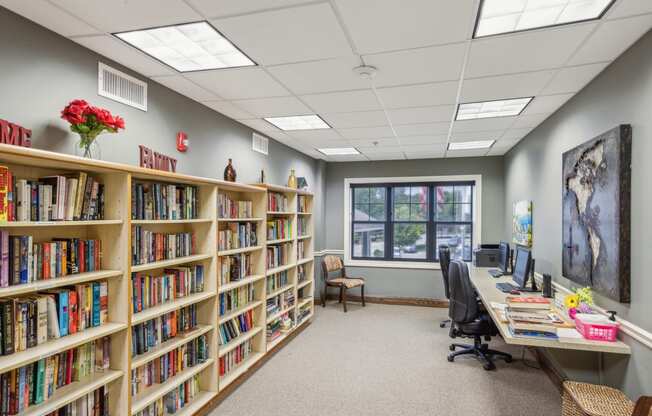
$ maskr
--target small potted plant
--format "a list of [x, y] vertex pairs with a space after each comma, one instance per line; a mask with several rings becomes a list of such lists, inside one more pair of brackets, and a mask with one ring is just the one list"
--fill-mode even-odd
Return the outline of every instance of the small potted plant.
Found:
[[108, 110], [89, 105], [85, 100], [72, 100], [61, 112], [61, 118], [69, 122], [71, 131], [80, 135], [80, 137], [75, 153], [80, 156], [97, 159], [101, 158], [101, 154], [99, 146], [96, 141], [98, 135], [104, 132], [117, 133], [119, 129], [124, 129], [125, 125], [124, 120], [118, 116], [113, 116]]

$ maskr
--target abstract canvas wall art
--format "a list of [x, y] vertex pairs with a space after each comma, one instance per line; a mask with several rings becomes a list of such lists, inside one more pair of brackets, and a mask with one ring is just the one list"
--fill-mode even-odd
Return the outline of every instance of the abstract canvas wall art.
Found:
[[622, 302], [630, 302], [630, 216], [631, 194], [631, 148], [632, 144], [631, 125], [621, 125], [594, 138], [562, 154], [562, 193], [562, 227], [563, 250], [562, 259], [562, 272], [563, 276], [583, 286], [590, 286], [596, 291], [612, 299]]

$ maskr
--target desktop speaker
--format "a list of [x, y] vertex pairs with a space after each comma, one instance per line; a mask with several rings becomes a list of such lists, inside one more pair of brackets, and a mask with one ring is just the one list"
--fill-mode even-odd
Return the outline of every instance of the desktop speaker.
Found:
[[547, 298], [552, 298], [552, 279], [550, 274], [545, 274], [544, 273], [543, 278], [542, 287], [543, 285], [542, 292], [543, 296]]

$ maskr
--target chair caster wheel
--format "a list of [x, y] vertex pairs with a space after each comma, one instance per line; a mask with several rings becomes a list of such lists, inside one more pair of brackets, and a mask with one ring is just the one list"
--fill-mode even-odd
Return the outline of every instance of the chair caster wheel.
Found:
[[455, 351], [456, 348], [454, 344], [453, 346], [452, 343], [449, 347], [450, 352], [451, 351]]
[[513, 360], [514, 359], [510, 356], [506, 357], [505, 358], [505, 362], [507, 363], [511, 363]]
[[440, 328], [445, 328], [446, 327], [446, 323], [440, 323]]
[[484, 363], [483, 366], [484, 370], [489, 371], [494, 370], [496, 366], [490, 363]]
[[453, 362], [454, 361], [454, 357], [451, 356], [447, 356], [447, 359], [449, 362]]

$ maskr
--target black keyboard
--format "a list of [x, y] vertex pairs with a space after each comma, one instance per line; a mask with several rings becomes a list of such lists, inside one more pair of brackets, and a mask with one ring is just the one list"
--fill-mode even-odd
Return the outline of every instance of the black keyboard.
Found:
[[514, 290], [519, 290], [519, 287], [510, 283], [497, 283], [496, 286], [498, 289], [505, 293], [508, 293]]
[[492, 277], [497, 278], [503, 276], [504, 274], [501, 270], [497, 269], [490, 269], [488, 272]]

